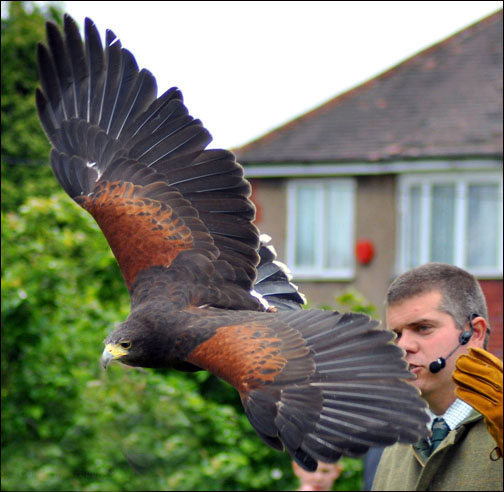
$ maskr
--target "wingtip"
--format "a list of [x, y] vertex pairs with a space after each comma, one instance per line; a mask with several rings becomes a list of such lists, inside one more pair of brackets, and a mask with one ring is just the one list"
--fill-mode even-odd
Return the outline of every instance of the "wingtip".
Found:
[[111, 29], [107, 29], [106, 32], [106, 45], [109, 46], [116, 44], [120, 47], [122, 46], [120, 41], [119, 39]]
[[86, 17], [84, 21], [84, 29], [86, 33], [90, 32], [92, 30], [97, 30], [96, 25], [94, 21], [88, 17]]
[[38, 58], [41, 51], [47, 51], [47, 49], [43, 42], [39, 41], [38, 43], [37, 41], [37, 58]]
[[65, 13], [64, 20], [64, 27], [65, 33], [71, 32], [73, 31], [78, 33], [79, 31], [79, 27], [76, 21], [70, 15], [66, 14]]
[[60, 29], [58, 25], [54, 22], [50, 21], [46, 21], [46, 29], [48, 40], [50, 40], [50, 36], [56, 36], [61, 37]]
[[44, 86], [42, 74], [45, 67], [53, 65], [52, 57], [49, 50], [45, 44], [41, 42], [37, 42], [37, 51], [36, 55], [38, 75], [39, 75], [39, 81], [42, 85], [43, 88]]

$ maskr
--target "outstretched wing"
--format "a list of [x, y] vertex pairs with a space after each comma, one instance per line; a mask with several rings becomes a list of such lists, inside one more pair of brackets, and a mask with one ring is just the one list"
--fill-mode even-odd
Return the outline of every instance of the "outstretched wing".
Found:
[[65, 14], [63, 35], [55, 24], [47, 23], [48, 48], [40, 43], [38, 50], [38, 64], [42, 90], [36, 89], [36, 103], [43, 127], [52, 144], [51, 161], [53, 171], [65, 191], [95, 218], [107, 239], [118, 262], [129, 290], [140, 273], [153, 267], [170, 267], [181, 252], [185, 251], [184, 264], [197, 263], [201, 255], [211, 262], [227, 263], [246, 288], [251, 288], [256, 275], [258, 232], [252, 222], [256, 212], [249, 198], [250, 186], [243, 176], [243, 170], [231, 152], [223, 150], [204, 150], [212, 138], [200, 121], [189, 115], [179, 90], [173, 87], [158, 98], [155, 78], [145, 69], [140, 71], [132, 54], [123, 47], [112, 31], [107, 30], [104, 49], [95, 24], [88, 18], [85, 22], [85, 43], [81, 38], [74, 20]]
[[[318, 461], [331, 462], [337, 461], [341, 455], [358, 456], [372, 446], [386, 446], [399, 441], [412, 443], [427, 434], [425, 404], [419, 395], [418, 390], [404, 381], [413, 377], [408, 371], [402, 349], [392, 343], [393, 333], [378, 328], [378, 323], [361, 314], [311, 310], [303, 311], [290, 310], [276, 313], [230, 312], [219, 320], [221, 324], [210, 337], [193, 349], [186, 358], [187, 362], [210, 371], [233, 385], [239, 392], [247, 415], [253, 427], [267, 444], [279, 450], [286, 448], [293, 458], [305, 469], [315, 471]], [[204, 314], [198, 322], [205, 327]]]

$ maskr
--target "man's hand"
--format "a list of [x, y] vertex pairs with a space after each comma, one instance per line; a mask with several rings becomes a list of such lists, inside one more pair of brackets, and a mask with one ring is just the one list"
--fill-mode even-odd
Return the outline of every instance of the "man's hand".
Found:
[[469, 404], [483, 415], [489, 432], [496, 442], [500, 453], [499, 458], [503, 455], [503, 362], [487, 351], [479, 348], [469, 348], [469, 353], [459, 357], [456, 362], [456, 368], [452, 376], [457, 385], [456, 392], [457, 396]]

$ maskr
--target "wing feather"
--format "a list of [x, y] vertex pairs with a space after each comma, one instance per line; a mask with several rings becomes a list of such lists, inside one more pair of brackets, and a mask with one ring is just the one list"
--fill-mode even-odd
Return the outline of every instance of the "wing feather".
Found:
[[103, 48], [100, 36], [94, 23], [90, 19], [86, 18], [85, 23], [85, 46], [86, 58], [88, 66], [89, 76], [88, 92], [85, 102], [88, 108], [86, 121], [93, 124], [98, 124], [101, 117], [101, 110], [103, 103], [105, 69]]
[[89, 75], [85, 55], [84, 48], [75, 22], [64, 22], [65, 42], [68, 52], [66, 54], [70, 63], [72, 78], [71, 84], [74, 103], [74, 115], [87, 121], [89, 116], [88, 113], [88, 105], [87, 96], [89, 92], [88, 83], [89, 85]]
[[172, 87], [157, 99], [152, 102], [149, 107], [135, 118], [129, 118], [132, 120], [123, 133], [121, 138], [125, 143], [132, 142], [131, 146], [146, 136], [150, 135], [157, 130], [166, 122], [188, 113], [187, 108], [183, 105], [181, 92], [176, 88]]
[[110, 128], [111, 122], [116, 106], [119, 93], [122, 59], [121, 54], [121, 44], [114, 34], [111, 30], [106, 30], [106, 39], [105, 58], [107, 67], [106, 72], [104, 89], [101, 104], [99, 125], [108, 133]]
[[[359, 456], [372, 446], [383, 446], [398, 442], [415, 442], [419, 437], [427, 434], [425, 406], [417, 389], [403, 381], [412, 377], [407, 369], [402, 350], [392, 343], [393, 333], [377, 328], [378, 323], [361, 314], [340, 314], [336, 312], [310, 310], [280, 312], [275, 315], [266, 313], [239, 313], [222, 316], [221, 326], [215, 330], [214, 334], [188, 354], [187, 361], [208, 370], [232, 384], [240, 393], [246, 413], [252, 425], [265, 442], [275, 447], [282, 444], [296, 461], [308, 469], [314, 469], [317, 460], [335, 462], [342, 455]], [[348, 339], [357, 340], [355, 344], [348, 343]]]
[[53, 92], [54, 96], [59, 98], [63, 117], [67, 119], [77, 115], [77, 105], [75, 97], [73, 79], [64, 41], [60, 32], [56, 25], [50, 23], [47, 30], [48, 43], [54, 63], [55, 74], [54, 81], [55, 87]]
[[[198, 263], [201, 255], [213, 262], [227, 262], [233, 272], [225, 281], [236, 282], [236, 287], [250, 289], [256, 274], [258, 239], [258, 231], [253, 224], [254, 208], [249, 199], [250, 187], [232, 153], [222, 150], [204, 151], [212, 138], [200, 121], [190, 116], [179, 90], [172, 87], [158, 98], [155, 78], [147, 69], [140, 70], [133, 55], [123, 47], [113, 31], [107, 30], [103, 45], [95, 24], [89, 19], [85, 20], [85, 42], [81, 39], [76, 23], [65, 14], [63, 35], [55, 24], [47, 23], [48, 48], [40, 44], [38, 51], [38, 64], [42, 90], [37, 90], [36, 99], [41, 122], [52, 144], [51, 163], [55, 175], [67, 193], [94, 216], [106, 237], [119, 263], [127, 284], [130, 288], [141, 271], [154, 267], [170, 268], [178, 255], [184, 252], [185, 261]], [[224, 279], [215, 263], [216, 279]], [[200, 290], [197, 302], [204, 300]]]

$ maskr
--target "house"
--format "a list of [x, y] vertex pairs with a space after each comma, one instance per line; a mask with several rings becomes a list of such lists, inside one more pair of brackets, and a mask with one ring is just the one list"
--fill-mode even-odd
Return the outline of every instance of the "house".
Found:
[[288, 264], [301, 291], [306, 294], [312, 307], [335, 304], [335, 297], [349, 290], [355, 290], [380, 309], [389, 283], [401, 272], [429, 261], [452, 263], [471, 271], [478, 277], [488, 300], [492, 330], [491, 350], [502, 358], [503, 218], [503, 47], [503, 22], [501, 10], [421, 52], [370, 80], [234, 151], [253, 185], [253, 198], [258, 210], [256, 225], [272, 236], [280, 259]]

